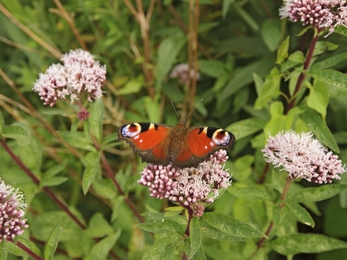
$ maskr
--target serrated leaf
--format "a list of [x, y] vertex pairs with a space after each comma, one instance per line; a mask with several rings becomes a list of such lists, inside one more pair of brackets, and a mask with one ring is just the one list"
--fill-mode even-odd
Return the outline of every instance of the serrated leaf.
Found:
[[143, 230], [154, 233], [160, 233], [175, 232], [175, 233], [183, 235], [184, 230], [182, 226], [175, 222], [170, 220], [165, 220], [163, 219], [162, 221], [147, 223], [142, 223], [137, 225], [137, 227]]
[[265, 237], [267, 236], [260, 231], [245, 223], [234, 218], [220, 213], [214, 212], [208, 212], [203, 215], [200, 220], [200, 224], [202, 231], [204, 235], [213, 239], [224, 240], [228, 240], [241, 241], [250, 238], [254, 238]]
[[287, 38], [282, 42], [280, 46], [277, 54], [277, 58], [276, 62], [277, 64], [281, 64], [288, 56], [289, 42], [290, 38], [288, 35]]
[[334, 85], [337, 88], [347, 88], [347, 75], [344, 73], [331, 69], [328, 69], [324, 70], [311, 70], [308, 74], [308, 76], [310, 76], [317, 80], [318, 80], [326, 84]]
[[190, 247], [188, 253], [187, 251], [187, 255], [189, 259], [193, 257], [201, 247], [202, 241], [202, 234], [199, 222], [199, 218], [194, 216], [190, 222]]
[[321, 116], [315, 111], [309, 108], [306, 108], [304, 112], [299, 115], [301, 120], [305, 123], [310, 130], [314, 133], [321, 142], [335, 152], [339, 153], [340, 151], [335, 139], [330, 130]]
[[96, 179], [92, 184], [93, 189], [97, 192], [98, 195], [103, 197], [107, 199], [112, 199], [116, 198], [118, 194], [116, 190], [114, 185], [110, 179], [106, 179], [102, 178], [104, 179]]
[[330, 57], [322, 61], [315, 63], [311, 68], [311, 70], [325, 69], [333, 66], [337, 64], [342, 61], [343, 61], [347, 59], [347, 52], [346, 52]]
[[93, 246], [91, 250], [86, 258], [83, 259], [87, 260], [102, 260], [107, 259], [107, 257], [109, 254], [109, 252], [112, 248], [120, 236], [121, 232], [120, 228], [117, 232], [111, 235], [110, 235], [103, 239]]
[[271, 196], [266, 192], [264, 187], [262, 186], [239, 187], [238, 187], [234, 185], [229, 188], [228, 187], [228, 192], [234, 196], [238, 198], [241, 198], [247, 200], [267, 200], [271, 201]]
[[250, 118], [248, 119], [242, 120], [232, 124], [227, 127], [226, 129], [230, 131], [235, 135], [236, 139], [240, 139], [263, 129], [266, 123], [266, 121], [256, 118]]
[[298, 221], [304, 224], [309, 226], [314, 227], [315, 224], [314, 221], [311, 216], [306, 209], [296, 202], [293, 202], [289, 200], [287, 200], [286, 199], [285, 204], [288, 208], [291, 211]]
[[84, 158], [86, 165], [83, 175], [82, 184], [84, 194], [86, 194], [91, 184], [95, 179], [95, 178], [101, 174], [100, 163], [99, 153], [95, 152], [89, 152]]
[[174, 252], [174, 249], [181, 239], [180, 237], [171, 236], [159, 240], [152, 246], [150, 250], [146, 252], [142, 259], [145, 260], [169, 259], [171, 259]]
[[318, 234], [293, 234], [278, 238], [270, 242], [270, 246], [276, 251], [281, 254], [286, 255], [293, 255], [301, 253], [319, 253], [342, 248], [347, 248], [347, 243], [343, 242], [343, 241], [328, 237]]
[[28, 137], [27, 133], [22, 127], [18, 126], [7, 126], [3, 128], [2, 135], [3, 137], [8, 138], [15, 139], [19, 139], [23, 142], [27, 144], [28, 142]]
[[326, 116], [327, 109], [329, 102], [329, 93], [325, 86], [325, 84], [320, 81], [316, 80], [315, 79], [313, 87], [309, 86], [310, 91], [309, 95], [307, 99], [307, 105], [311, 108], [315, 110], [322, 115], [323, 118], [327, 117]]
[[102, 100], [103, 99], [99, 99], [95, 101], [94, 102], [90, 109], [90, 115], [88, 119], [88, 121], [90, 124], [90, 130], [91, 132], [100, 143], [102, 136], [103, 131], [102, 133], [103, 124], [102, 124], [104, 112], [104, 106]]
[[200, 248], [198, 250], [192, 258], [189, 259], [191, 260], [206, 260], [206, 256], [205, 255], [202, 247], [198, 247]]
[[303, 63], [305, 60], [305, 55], [300, 51], [295, 51], [295, 52], [291, 54], [288, 58], [288, 60], [289, 60], [296, 63]]
[[54, 254], [58, 245], [59, 241], [59, 237], [63, 227], [62, 226], [60, 222], [54, 227], [48, 239], [45, 244], [43, 252], [44, 258], [46, 260], [50, 260], [54, 258]]
[[306, 188], [291, 194], [287, 194], [287, 200], [293, 201], [296, 202], [315, 202], [320, 201], [331, 198], [332, 197], [338, 194], [343, 190], [347, 188], [347, 185], [331, 184], [313, 188]]

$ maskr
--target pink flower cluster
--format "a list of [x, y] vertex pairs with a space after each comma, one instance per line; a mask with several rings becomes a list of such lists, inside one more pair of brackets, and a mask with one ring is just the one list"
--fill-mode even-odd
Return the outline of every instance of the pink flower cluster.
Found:
[[182, 63], [184, 64], [179, 64], [174, 67], [171, 72], [169, 76], [171, 78], [177, 78], [179, 82], [180, 83], [184, 84], [188, 84], [190, 79], [194, 79], [194, 77], [197, 81], [200, 77], [200, 73], [197, 72], [195, 73], [194, 69], [190, 68], [188, 64]]
[[0, 242], [4, 241], [2, 240], [14, 239], [15, 236], [21, 235], [28, 226], [26, 223], [26, 219], [21, 219], [24, 215], [23, 209], [27, 206], [23, 201], [23, 195], [9, 185], [7, 185], [0, 179]]
[[181, 169], [173, 167], [171, 164], [165, 166], [149, 164], [145, 168], [141, 173], [141, 178], [138, 182], [142, 185], [147, 186], [151, 193], [150, 195], [160, 199], [167, 198], [173, 202], [192, 208], [194, 216], [201, 216], [204, 211], [204, 204], [211, 204], [218, 195], [218, 190], [228, 188], [231, 184], [231, 178], [229, 173], [223, 169], [224, 165], [223, 165], [228, 158], [226, 151], [220, 150], [214, 153], [209, 159], [203, 162], [196, 168], [185, 168]]
[[330, 152], [316, 139], [312, 138], [312, 133], [304, 133], [298, 134], [294, 131], [280, 132], [275, 136], [269, 138], [266, 146], [262, 151], [266, 161], [274, 165], [274, 167], [282, 167], [283, 170], [287, 171], [289, 176], [292, 178], [303, 178], [310, 182], [321, 184], [324, 183], [331, 183], [333, 179], [340, 179], [340, 174], [346, 172], [346, 166], [341, 164], [343, 163], [339, 160], [337, 155], [334, 155]]
[[333, 32], [335, 27], [339, 25], [347, 26], [347, 2], [344, 0], [285, 0], [285, 4], [280, 10], [280, 14], [281, 18], [288, 17], [291, 21], [296, 22], [300, 21], [304, 26], [311, 25], [318, 29], [329, 29], [329, 35]]
[[70, 96], [71, 103], [79, 99], [79, 97], [82, 92], [86, 92], [88, 96], [88, 100], [91, 101], [100, 98], [103, 92], [101, 88], [105, 82], [106, 78], [106, 65], [100, 65], [99, 61], [95, 61], [93, 56], [88, 52], [81, 49], [72, 50], [68, 53], [63, 55], [61, 59], [64, 63], [64, 65], [58, 64], [53, 64], [48, 68], [44, 74], [40, 73], [39, 78], [34, 84], [33, 90], [39, 94], [45, 105], [53, 106], [58, 99], [65, 99], [66, 96]]

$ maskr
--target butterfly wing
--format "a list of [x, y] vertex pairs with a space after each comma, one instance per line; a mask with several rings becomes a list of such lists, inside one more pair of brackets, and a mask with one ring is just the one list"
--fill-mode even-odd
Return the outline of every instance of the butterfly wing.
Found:
[[229, 151], [231, 147], [235, 140], [234, 135], [230, 132], [226, 130], [220, 128], [208, 127], [192, 127], [189, 128], [185, 137], [185, 144], [173, 162], [174, 166], [181, 167], [197, 167], [197, 165], [209, 157], [214, 151], [222, 149]]
[[118, 136], [119, 140], [124, 140], [129, 143], [135, 152], [141, 157], [144, 162], [163, 165], [167, 165], [170, 161], [170, 157], [168, 153], [167, 145], [168, 141], [168, 137], [172, 128], [171, 126], [151, 123], [131, 123], [119, 127], [118, 132]]

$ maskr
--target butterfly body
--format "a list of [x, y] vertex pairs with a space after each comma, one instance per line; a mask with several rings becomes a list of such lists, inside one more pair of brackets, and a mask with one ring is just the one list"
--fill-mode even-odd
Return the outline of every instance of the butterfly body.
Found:
[[177, 126], [173, 127], [168, 125], [152, 123], [132, 123], [121, 126], [118, 130], [118, 136], [119, 140], [124, 140], [130, 144], [134, 150], [145, 162], [162, 165], [166, 165], [172, 162], [173, 166], [181, 168], [188, 167], [197, 167], [199, 163], [208, 158], [210, 154], [217, 150], [222, 149], [229, 151], [235, 140], [234, 135], [226, 130], [218, 128], [204, 126], [187, 128], [182, 121]]

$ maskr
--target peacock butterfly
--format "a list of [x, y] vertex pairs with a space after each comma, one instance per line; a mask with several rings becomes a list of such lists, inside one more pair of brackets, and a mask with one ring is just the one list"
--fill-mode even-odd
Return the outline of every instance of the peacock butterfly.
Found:
[[163, 124], [159, 124], [147, 122], [126, 124], [119, 127], [118, 132], [118, 140], [124, 140], [130, 144], [135, 152], [141, 157], [144, 162], [162, 165], [168, 165], [171, 161], [173, 166], [181, 168], [190, 167], [197, 167], [199, 163], [208, 158], [210, 154], [217, 150], [222, 149], [229, 151], [235, 140], [234, 135], [229, 131], [219, 128], [203, 126], [193, 127], [187, 128], [185, 124], [185, 119], [174, 127]]

